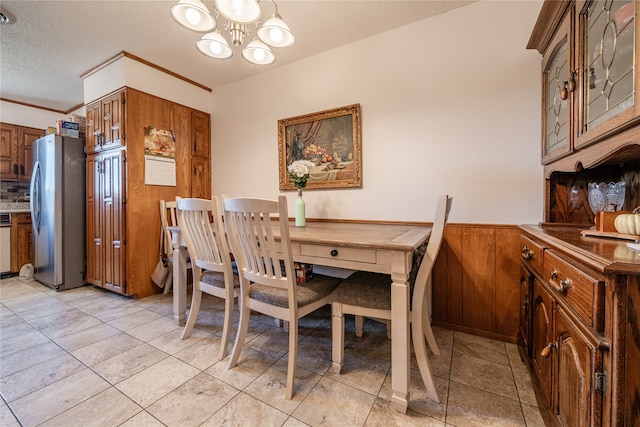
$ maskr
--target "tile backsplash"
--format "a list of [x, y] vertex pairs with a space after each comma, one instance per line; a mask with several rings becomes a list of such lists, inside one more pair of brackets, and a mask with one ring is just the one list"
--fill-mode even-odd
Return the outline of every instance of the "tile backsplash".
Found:
[[26, 181], [6, 181], [2, 180], [4, 181], [0, 181], [0, 202], [29, 201], [30, 186], [30, 182]]

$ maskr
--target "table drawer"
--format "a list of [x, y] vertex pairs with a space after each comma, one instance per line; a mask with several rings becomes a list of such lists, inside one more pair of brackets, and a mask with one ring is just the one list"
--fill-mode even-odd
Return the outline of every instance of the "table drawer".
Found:
[[300, 251], [301, 255], [305, 256], [330, 259], [353, 262], [376, 263], [376, 251], [369, 249], [348, 248], [325, 245], [307, 244], [300, 244]]
[[566, 302], [582, 317], [590, 324], [600, 330], [601, 324], [602, 310], [598, 310], [598, 304], [602, 300], [599, 296], [600, 292], [604, 289], [601, 282], [585, 273], [548, 250], [544, 252], [543, 261], [543, 276], [551, 288], [555, 290], [555, 295]]
[[542, 268], [543, 252], [543, 247], [537, 243], [522, 234], [520, 238], [521, 258], [522, 260], [533, 268], [535, 271], [540, 272]]

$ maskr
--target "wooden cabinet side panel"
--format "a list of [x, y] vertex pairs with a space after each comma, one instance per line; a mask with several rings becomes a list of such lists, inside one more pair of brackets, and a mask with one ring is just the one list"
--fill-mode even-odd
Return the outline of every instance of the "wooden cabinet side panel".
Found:
[[496, 246], [495, 265], [496, 263], [495, 280], [495, 326], [496, 332], [502, 335], [509, 336], [518, 336], [519, 313], [520, 289], [514, 278], [518, 277], [520, 270], [519, 249], [520, 230], [516, 228], [500, 228], [495, 231]]

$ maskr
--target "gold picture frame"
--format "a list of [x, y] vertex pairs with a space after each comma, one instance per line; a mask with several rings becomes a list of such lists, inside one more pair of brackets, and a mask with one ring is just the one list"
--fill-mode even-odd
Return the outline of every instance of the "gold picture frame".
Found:
[[287, 168], [294, 160], [309, 160], [316, 164], [304, 189], [347, 188], [353, 188], [362, 187], [361, 138], [360, 103], [285, 119], [278, 120], [278, 130], [279, 184], [280, 190], [296, 190], [290, 180]]

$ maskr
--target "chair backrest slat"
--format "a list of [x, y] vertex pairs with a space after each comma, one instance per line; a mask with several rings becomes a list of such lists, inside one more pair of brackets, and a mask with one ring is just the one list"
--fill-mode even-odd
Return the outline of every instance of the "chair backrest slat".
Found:
[[184, 198], [177, 200], [177, 219], [184, 237], [192, 263], [199, 267], [207, 270], [223, 272], [231, 268], [230, 249], [225, 234], [219, 198], [215, 197], [211, 200], [192, 198]]
[[[223, 198], [225, 224], [234, 255], [238, 261], [239, 269], [248, 281], [285, 289], [289, 289], [295, 284], [289, 236], [286, 197], [280, 196], [277, 202], [272, 200], [245, 198]], [[283, 274], [282, 265], [287, 273]]]

